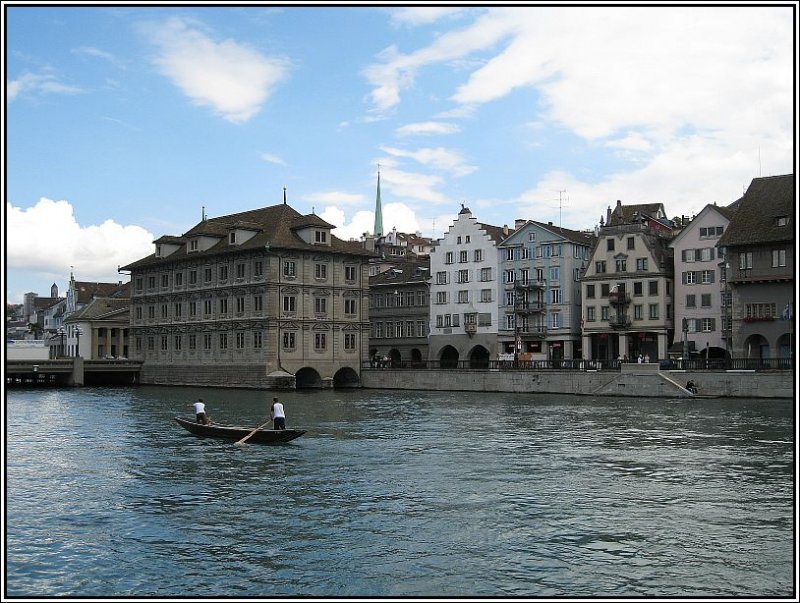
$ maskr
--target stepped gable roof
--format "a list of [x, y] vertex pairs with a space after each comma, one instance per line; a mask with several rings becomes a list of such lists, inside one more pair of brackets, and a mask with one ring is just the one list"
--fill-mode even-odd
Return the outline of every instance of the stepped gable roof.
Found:
[[[204, 219], [181, 236], [182, 247], [166, 258], [158, 258], [153, 254], [122, 267], [126, 270], [173, 260], [177, 257], [187, 257], [186, 244], [192, 238], [198, 236], [209, 236], [221, 239], [209, 249], [192, 253], [191, 257], [205, 257], [233, 251], [252, 249], [285, 249], [315, 251], [330, 251], [368, 257], [377, 255], [365, 249], [359, 242], [342, 240], [331, 234], [330, 245], [325, 247], [307, 243], [295, 232], [305, 227], [317, 227], [331, 229], [336, 228], [315, 214], [303, 215], [287, 204], [279, 204], [225, 216]], [[228, 244], [227, 237], [230, 230], [239, 227], [259, 231], [255, 235], [246, 241], [233, 247]]]
[[[717, 246], [749, 245], [791, 241], [795, 238], [795, 178], [793, 174], [753, 179], [744, 196], [738, 202], [739, 206], [725, 231], [718, 241]], [[787, 217], [785, 226], [778, 226], [778, 217]]]
[[638, 217], [643, 215], [648, 216], [654, 219], [661, 219], [660, 214], [664, 214], [664, 208], [662, 203], [649, 203], [647, 204], [640, 204], [628, 205], [618, 204], [613, 210], [606, 226], [615, 226], [636, 223]]
[[92, 300], [89, 304], [73, 313], [67, 318], [65, 322], [74, 322], [78, 321], [111, 319], [122, 313], [129, 311], [130, 305], [130, 298], [106, 297], [100, 297]]
[[100, 297], [130, 297], [129, 288], [130, 284], [93, 282], [75, 281], [75, 290], [78, 304], [88, 304], [93, 299]]

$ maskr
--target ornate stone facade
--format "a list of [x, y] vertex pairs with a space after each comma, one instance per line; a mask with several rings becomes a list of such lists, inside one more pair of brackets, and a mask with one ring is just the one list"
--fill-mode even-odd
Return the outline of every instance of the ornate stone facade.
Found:
[[304, 216], [285, 204], [204, 220], [180, 237], [164, 236], [156, 241], [156, 253], [122, 268], [131, 271], [131, 359], [143, 360], [142, 383], [225, 385], [245, 387], [318, 387], [359, 385], [360, 363], [367, 358], [369, 333], [367, 259], [372, 255], [357, 243], [343, 242], [329, 232], [334, 227], [315, 215]]

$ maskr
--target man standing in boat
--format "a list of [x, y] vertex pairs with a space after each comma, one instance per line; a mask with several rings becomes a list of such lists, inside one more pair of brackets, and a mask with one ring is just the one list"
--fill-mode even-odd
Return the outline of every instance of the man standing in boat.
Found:
[[279, 402], [277, 397], [273, 397], [273, 401], [271, 409], [271, 415], [274, 424], [273, 427], [276, 430], [285, 430], [285, 413], [284, 409], [283, 404]]
[[192, 404], [194, 408], [196, 416], [196, 422], [205, 425], [209, 423], [207, 415], [205, 411], [205, 406], [204, 402], [202, 398], [198, 398], [198, 400]]

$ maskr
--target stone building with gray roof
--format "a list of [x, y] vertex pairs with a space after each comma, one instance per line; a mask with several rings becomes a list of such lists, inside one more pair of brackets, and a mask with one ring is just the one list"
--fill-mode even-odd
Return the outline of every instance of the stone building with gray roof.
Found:
[[594, 246], [594, 235], [532, 220], [516, 220], [514, 228], [499, 245], [502, 290], [498, 300], [500, 308], [500, 322], [499, 339], [505, 356], [512, 355], [515, 361], [558, 361], [580, 359], [582, 342], [580, 323], [581, 318], [580, 305], [581, 294], [580, 281]]
[[662, 204], [642, 204], [626, 206], [619, 201], [613, 212], [609, 209], [606, 222], [598, 231], [598, 239], [582, 280], [583, 358], [589, 360], [612, 361], [637, 358], [640, 354], [652, 362], [666, 358], [674, 336], [673, 291], [673, 257], [669, 244], [673, 236], [674, 226], [667, 217]]
[[790, 358], [792, 353], [793, 324], [796, 217], [795, 208], [797, 202], [795, 174], [754, 178], [742, 198], [733, 203], [737, 208], [726, 231], [718, 241], [718, 247], [724, 249], [726, 279], [724, 284], [728, 289], [731, 300], [731, 312], [725, 327], [731, 338], [731, 353], [734, 358]]
[[166, 236], [155, 240], [155, 253], [122, 268], [131, 272], [131, 359], [143, 360], [142, 383], [150, 383], [253, 387], [306, 387], [351, 386], [359, 384], [361, 362], [368, 357], [369, 330], [367, 260], [374, 255], [357, 242], [345, 242], [332, 235], [333, 226], [314, 214], [303, 215], [285, 203], [201, 221], [181, 236]]
[[387, 270], [370, 277], [370, 315], [371, 329], [369, 357], [373, 366], [382, 366], [388, 361], [392, 367], [403, 366], [412, 367], [428, 361], [428, 339], [430, 308], [430, 260], [428, 256], [419, 257], [410, 254], [394, 262]]

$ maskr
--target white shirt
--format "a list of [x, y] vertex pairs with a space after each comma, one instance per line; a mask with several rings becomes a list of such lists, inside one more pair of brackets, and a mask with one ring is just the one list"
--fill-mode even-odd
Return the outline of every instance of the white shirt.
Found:
[[195, 410], [195, 414], [205, 413], [205, 404], [201, 402], [194, 402], [193, 405]]
[[285, 418], [284, 409], [283, 405], [279, 402], [275, 402], [272, 406], [272, 418]]

